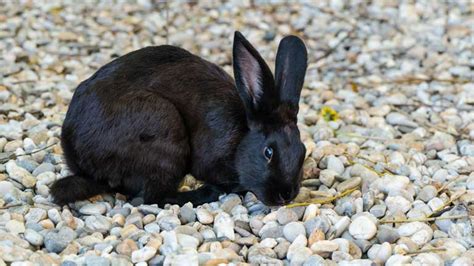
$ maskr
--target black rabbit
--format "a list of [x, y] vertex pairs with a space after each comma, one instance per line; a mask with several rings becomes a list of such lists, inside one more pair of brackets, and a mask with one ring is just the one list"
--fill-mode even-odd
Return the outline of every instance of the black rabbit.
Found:
[[[164, 203], [183, 204], [189, 201], [198, 204], [216, 200], [221, 193], [252, 191], [267, 205], [279, 205], [292, 201], [298, 192], [305, 152], [296, 123], [300, 95], [307, 65], [307, 53], [304, 43], [295, 36], [284, 37], [279, 46], [276, 59], [275, 80], [269, 68], [254, 47], [237, 31], [234, 36], [233, 61], [235, 81], [218, 66], [177, 47], [166, 45], [144, 48], [125, 55], [105, 65], [91, 77], [80, 84], [74, 94], [62, 128], [62, 144], [67, 164], [74, 175], [55, 181], [51, 190], [55, 203], [62, 204], [84, 199], [104, 192], [119, 192], [130, 196], [143, 191], [145, 203]], [[187, 172], [206, 183], [195, 191], [177, 192], [179, 184]]]

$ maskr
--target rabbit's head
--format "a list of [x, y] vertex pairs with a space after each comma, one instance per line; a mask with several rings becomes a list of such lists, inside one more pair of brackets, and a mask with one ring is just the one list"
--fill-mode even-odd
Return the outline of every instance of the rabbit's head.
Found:
[[236, 168], [239, 175], [240, 185], [247, 190], [254, 192], [259, 199], [268, 205], [280, 205], [288, 203], [295, 198], [298, 193], [302, 174], [302, 169], [305, 153], [305, 147], [301, 141], [297, 123], [298, 104], [307, 66], [307, 53], [305, 45], [298, 37], [292, 36], [285, 37], [280, 43], [276, 57], [275, 78], [265, 62], [253, 46], [244, 38], [240, 32], [236, 32], [234, 37], [233, 56], [233, 63], [236, 86], [245, 108], [249, 131], [243, 138], [237, 149], [236, 156]]

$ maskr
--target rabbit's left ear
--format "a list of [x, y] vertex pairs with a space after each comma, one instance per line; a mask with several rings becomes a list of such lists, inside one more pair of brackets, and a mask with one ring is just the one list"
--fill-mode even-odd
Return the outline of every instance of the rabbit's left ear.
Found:
[[301, 92], [307, 67], [307, 50], [302, 40], [295, 36], [288, 36], [283, 38], [279, 45], [276, 59], [275, 76], [275, 82], [277, 90], [279, 90], [280, 98], [280, 104], [286, 104], [294, 115], [295, 119], [298, 112], [298, 105]]

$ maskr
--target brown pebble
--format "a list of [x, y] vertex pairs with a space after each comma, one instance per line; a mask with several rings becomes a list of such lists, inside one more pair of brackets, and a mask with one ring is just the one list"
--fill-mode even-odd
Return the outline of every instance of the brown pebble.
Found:
[[117, 253], [124, 255], [129, 256], [131, 255], [133, 251], [138, 250], [138, 247], [134, 240], [129, 239], [125, 239], [124, 241], [117, 245], [116, 249]]
[[315, 229], [310, 235], [308, 239], [309, 246], [310, 246], [314, 243], [323, 240], [325, 240], [325, 236], [324, 232], [318, 229]]
[[48, 219], [46, 219], [39, 222], [39, 224], [45, 229], [53, 229], [55, 227], [54, 223], [50, 220]]

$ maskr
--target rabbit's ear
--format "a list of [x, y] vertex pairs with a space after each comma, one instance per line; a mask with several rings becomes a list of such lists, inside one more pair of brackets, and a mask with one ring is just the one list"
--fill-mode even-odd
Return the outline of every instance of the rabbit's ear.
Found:
[[236, 31], [234, 36], [233, 55], [233, 64], [235, 81], [240, 96], [245, 106], [248, 118], [254, 119], [261, 114], [270, 112], [275, 108], [278, 101], [278, 94], [275, 88], [273, 76], [268, 66], [256, 50], [245, 38], [240, 32]]
[[307, 67], [307, 53], [306, 48], [302, 40], [295, 36], [288, 36], [283, 38], [279, 45], [276, 59], [275, 74], [275, 81], [276, 87], [279, 91], [280, 104], [287, 104], [295, 119], [298, 112], [298, 105], [301, 92]]

